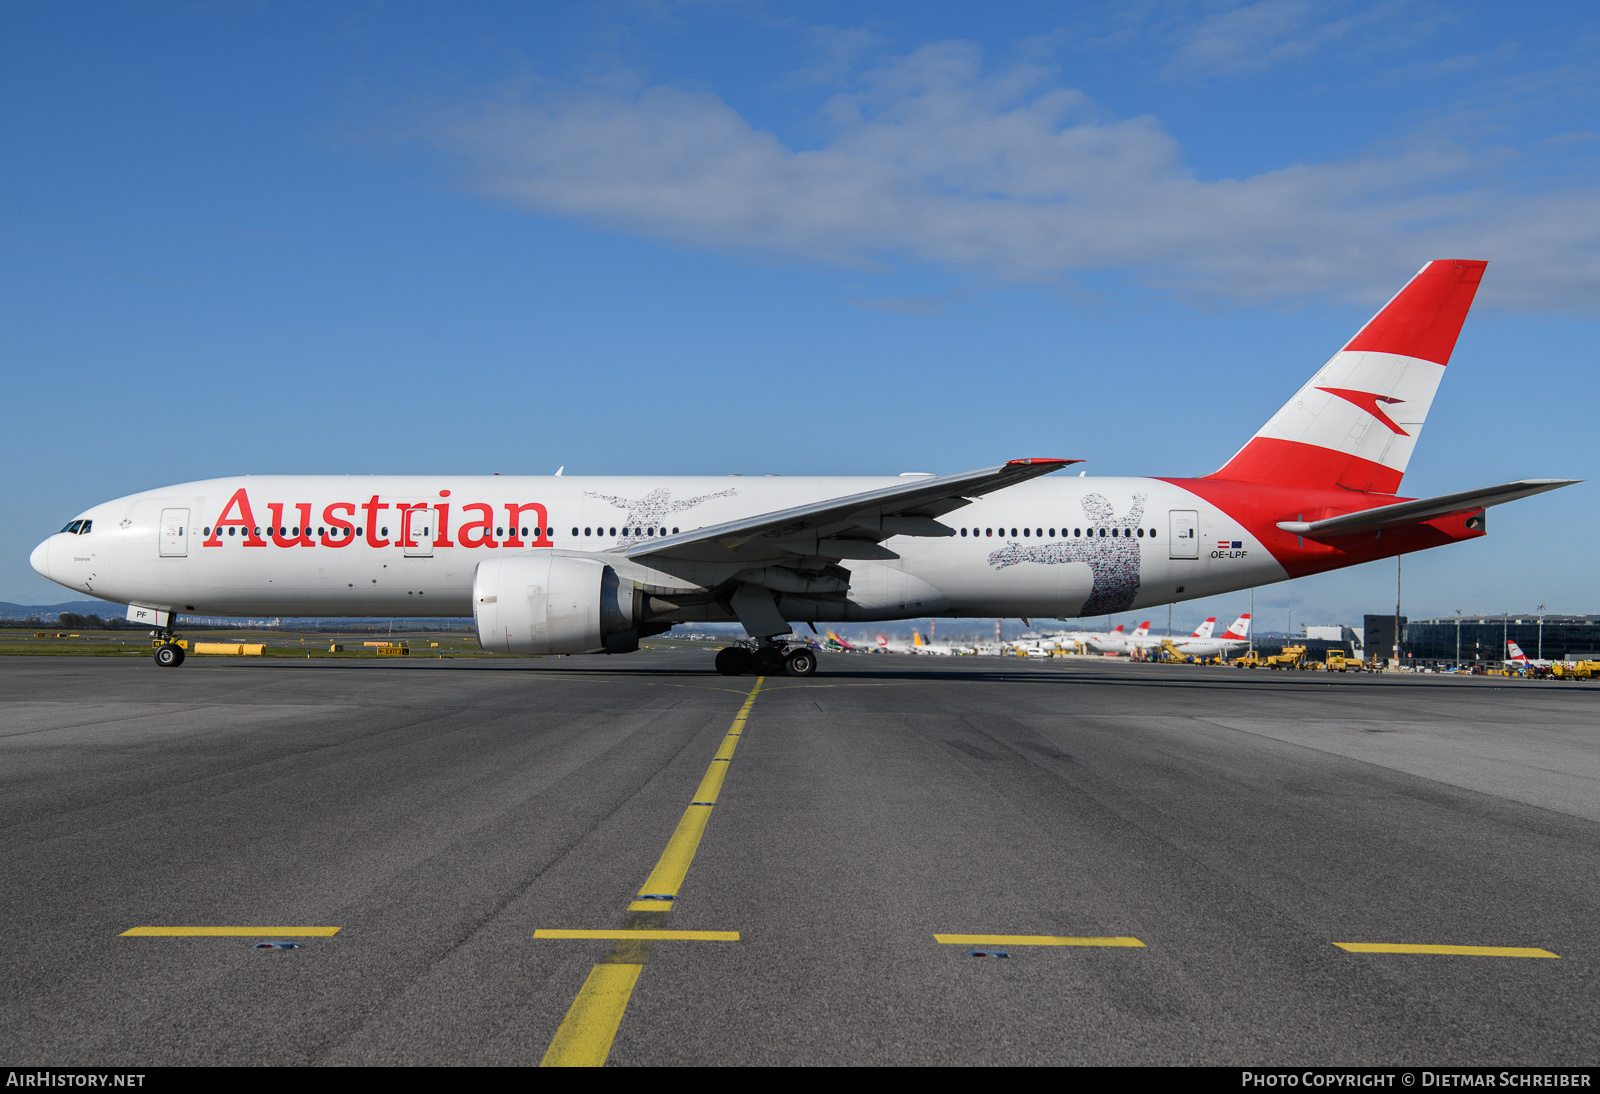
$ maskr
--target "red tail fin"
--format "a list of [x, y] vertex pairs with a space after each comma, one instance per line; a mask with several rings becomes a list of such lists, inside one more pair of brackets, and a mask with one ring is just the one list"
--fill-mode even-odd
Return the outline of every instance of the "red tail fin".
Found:
[[1254, 483], [1395, 493], [1486, 267], [1483, 261], [1439, 260], [1429, 263], [1336, 355], [1213, 477]]

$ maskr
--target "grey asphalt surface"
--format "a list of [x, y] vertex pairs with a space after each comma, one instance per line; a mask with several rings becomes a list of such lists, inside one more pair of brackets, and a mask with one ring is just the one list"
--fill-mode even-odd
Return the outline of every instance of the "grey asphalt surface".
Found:
[[[610, 1052], [611, 1064], [1593, 1064], [1600, 1055], [1600, 686], [1434, 677], [1373, 677], [1119, 664], [825, 655], [818, 677], [769, 679], [758, 697], [670, 926], [742, 932], [739, 943], [657, 943]], [[193, 660], [177, 671], [121, 660], [11, 657], [0, 660], [0, 910], [0, 1062], [21, 1065], [537, 1063], [606, 942], [533, 940], [535, 927], [615, 928], [664, 847], [754, 679], [712, 675], [708, 650], [609, 658], [385, 663]], [[248, 938], [119, 938], [134, 925], [339, 925], [296, 951], [254, 951]], [[1137, 936], [1146, 948], [1005, 947], [1010, 959], [972, 958], [935, 932]], [[1545, 947], [1561, 959], [1347, 954], [1333, 942]]]

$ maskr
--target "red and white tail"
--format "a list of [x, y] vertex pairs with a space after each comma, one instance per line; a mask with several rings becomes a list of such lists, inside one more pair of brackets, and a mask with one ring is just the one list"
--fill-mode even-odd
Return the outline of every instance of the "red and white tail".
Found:
[[1529, 660], [1514, 640], [1507, 640], [1509, 655], [1508, 660], [1515, 662], [1527, 662]]
[[1133, 632], [1133, 636], [1138, 637], [1142, 637], [1148, 635], [1150, 628], [1150, 621], [1142, 621]]
[[1251, 617], [1249, 613], [1240, 616], [1227, 630], [1223, 636], [1227, 638], [1243, 639], [1248, 637]]
[[1194, 638], [1208, 638], [1212, 635], [1214, 627], [1217, 621], [1215, 617], [1209, 617], [1196, 628], [1189, 637]]
[[1343, 489], [1396, 494], [1416, 441], [1486, 267], [1485, 261], [1437, 260], [1426, 265], [1361, 331], [1299, 390], [1213, 478], [1277, 485]]
[[1124, 625], [1118, 624], [1112, 629], [1114, 630], [1110, 633], [1119, 634], [1123, 633], [1124, 629]]
[[882, 634], [876, 635], [877, 641], [878, 648], [886, 648], [888, 645], [888, 640], [886, 636]]

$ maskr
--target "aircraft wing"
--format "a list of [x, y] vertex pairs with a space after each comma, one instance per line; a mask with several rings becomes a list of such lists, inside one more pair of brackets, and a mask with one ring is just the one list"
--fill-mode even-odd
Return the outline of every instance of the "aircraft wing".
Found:
[[934, 519], [967, 504], [970, 500], [1052, 472], [1079, 460], [1033, 458], [1013, 460], [995, 467], [944, 476], [911, 479], [884, 488], [770, 512], [624, 547], [614, 553], [647, 562], [650, 558], [724, 562], [803, 556], [839, 559], [891, 559], [899, 557], [880, 543], [893, 535], [952, 536], [956, 531]]
[[1472, 513], [1490, 506], [1516, 500], [1573, 484], [1582, 480], [1534, 479], [1393, 504], [1314, 521], [1283, 521], [1276, 524], [1280, 530], [1314, 539], [1355, 534], [1415, 523], [1446, 516]]

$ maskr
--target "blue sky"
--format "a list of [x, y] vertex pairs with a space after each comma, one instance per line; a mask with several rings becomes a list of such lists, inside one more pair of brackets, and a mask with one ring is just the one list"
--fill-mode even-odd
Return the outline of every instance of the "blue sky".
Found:
[[[39, 604], [65, 597], [26, 566], [31, 546], [86, 505], [164, 483], [240, 472], [777, 473], [952, 471], [1035, 453], [1089, 458], [1090, 474], [1204, 474], [1216, 468], [1425, 260], [1486, 257], [1491, 267], [1405, 481], [1408, 494], [1436, 493], [1530, 476], [1590, 476], [1600, 269], [1600, 12], [1578, 5], [1262, 2], [1237, 4], [640, 3], [570, 4], [7, 4], [0, 15], [0, 349], [16, 452], [0, 539], [0, 599]], [[1600, 528], [1587, 485], [1494, 511], [1489, 539], [1411, 558], [1407, 612], [1600, 611], [1600, 582], [1586, 563]], [[1328, 623], [1392, 605], [1392, 563], [1263, 589], [1257, 611]], [[1235, 597], [1178, 607], [1179, 620], [1238, 609]]]

